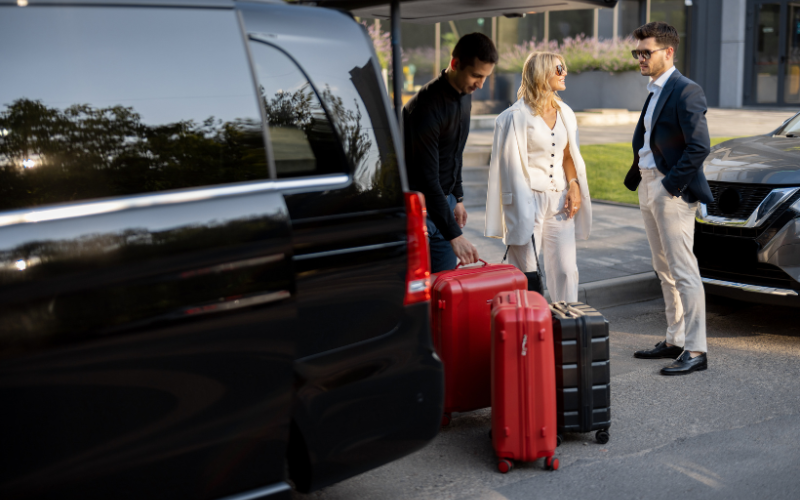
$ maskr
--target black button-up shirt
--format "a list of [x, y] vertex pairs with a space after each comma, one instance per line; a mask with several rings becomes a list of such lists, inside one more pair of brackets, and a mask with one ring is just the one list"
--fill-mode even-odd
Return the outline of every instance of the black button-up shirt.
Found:
[[463, 152], [468, 138], [471, 107], [471, 95], [459, 93], [449, 82], [444, 69], [438, 78], [428, 83], [403, 107], [403, 119], [406, 163], [410, 189], [422, 192], [425, 196], [428, 216], [447, 241], [463, 234], [447, 202], [447, 195], [452, 194], [457, 198], [463, 197], [462, 178]]

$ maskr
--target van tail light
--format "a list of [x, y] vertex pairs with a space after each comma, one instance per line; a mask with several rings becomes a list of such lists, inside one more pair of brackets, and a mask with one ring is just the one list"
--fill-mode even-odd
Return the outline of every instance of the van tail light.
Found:
[[407, 220], [408, 263], [404, 304], [408, 305], [430, 300], [431, 278], [431, 269], [426, 219], [426, 211], [424, 197], [420, 192], [404, 192]]

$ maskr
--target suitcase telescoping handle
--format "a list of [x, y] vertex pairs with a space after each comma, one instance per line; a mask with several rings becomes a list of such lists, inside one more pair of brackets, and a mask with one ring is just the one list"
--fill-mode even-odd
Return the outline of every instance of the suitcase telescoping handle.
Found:
[[[489, 264], [485, 261], [481, 259], [478, 259], [478, 261], [483, 263], [484, 267], [488, 265]], [[456, 266], [456, 270], [457, 269], [462, 266], [462, 263], [460, 263]], [[471, 265], [473, 265], [472, 263]]]

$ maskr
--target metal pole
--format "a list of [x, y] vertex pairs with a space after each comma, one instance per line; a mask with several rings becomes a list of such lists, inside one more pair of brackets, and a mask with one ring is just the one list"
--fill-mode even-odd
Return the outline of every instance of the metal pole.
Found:
[[599, 9], [594, 9], [593, 16], [593, 38], [595, 42], [599, 41]]
[[[498, 17], [492, 17], [491, 26], [491, 35], [492, 41], [497, 49], [498, 43]], [[495, 81], [496, 73], [494, 70], [490, 76], [489, 97], [490, 101], [495, 99]]]
[[391, 0], [391, 35], [392, 57], [393, 81], [394, 105], [401, 133], [402, 135], [402, 81], [403, 77], [401, 51], [400, 5], [400, 0]]
[[613, 10], [613, 24], [612, 28], [613, 34], [613, 44], [616, 45], [619, 39], [619, 3], [617, 3]]
[[435, 27], [435, 45], [434, 64], [433, 79], [437, 78], [442, 69], [441, 66], [441, 24], [436, 22]]
[[549, 11], [545, 11], [544, 14], [544, 34], [543, 38], [544, 42], [548, 42], [549, 40]]

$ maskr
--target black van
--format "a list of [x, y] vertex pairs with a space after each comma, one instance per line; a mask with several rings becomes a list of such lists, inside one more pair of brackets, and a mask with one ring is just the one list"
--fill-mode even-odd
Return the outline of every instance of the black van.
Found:
[[428, 318], [429, 269], [422, 198], [407, 191], [401, 148], [372, 45], [362, 27], [347, 15], [331, 10], [278, 3], [218, 0], [0, 1], [0, 498], [153, 499], [290, 498], [289, 480], [301, 491], [311, 491], [418, 450], [436, 435], [442, 412], [442, 367], [431, 346]]

